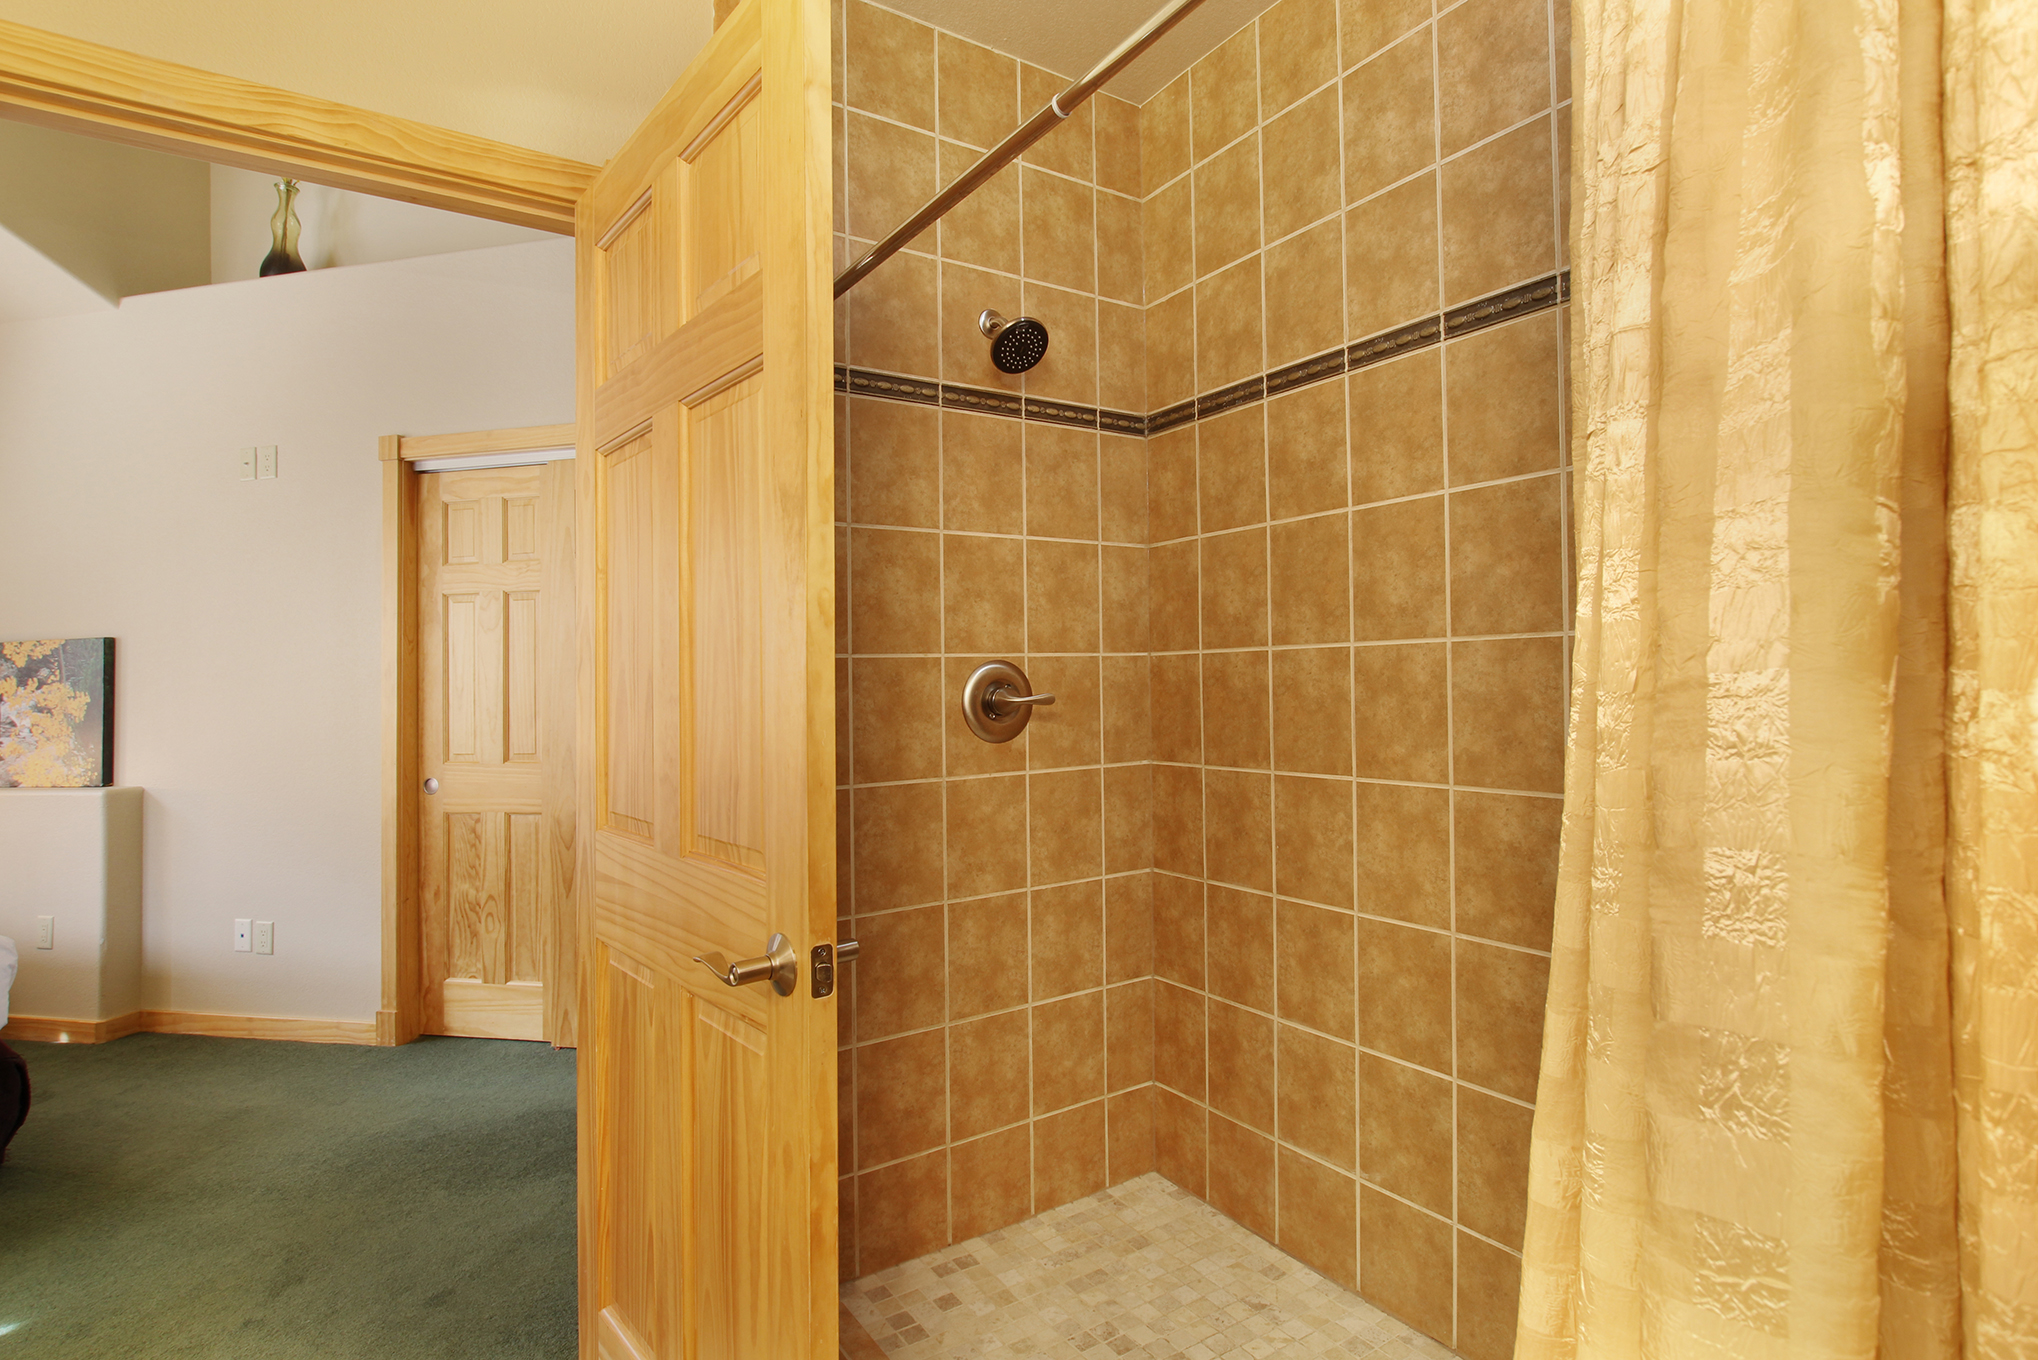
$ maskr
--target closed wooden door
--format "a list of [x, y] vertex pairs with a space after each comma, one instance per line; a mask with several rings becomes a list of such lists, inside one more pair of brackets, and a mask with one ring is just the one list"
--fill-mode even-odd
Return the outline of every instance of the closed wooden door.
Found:
[[559, 576], [572, 502], [570, 463], [430, 473], [418, 476], [420, 778], [419, 895], [423, 941], [424, 1027], [428, 1033], [533, 1040], [547, 1038], [546, 988], [563, 883], [546, 799], [566, 757], [559, 691], [560, 650], [572, 644], [567, 604], [547, 584]]
[[[832, 457], [828, 8], [817, 0], [745, 0], [583, 200], [579, 222], [582, 580], [593, 584], [582, 639], [580, 805], [584, 819], [581, 1066], [582, 1355], [610, 1360], [756, 1360], [836, 1354], [835, 1003], [825, 965], [834, 942]], [[728, 986], [700, 957], [732, 962], [761, 956], [783, 934], [792, 985]]]

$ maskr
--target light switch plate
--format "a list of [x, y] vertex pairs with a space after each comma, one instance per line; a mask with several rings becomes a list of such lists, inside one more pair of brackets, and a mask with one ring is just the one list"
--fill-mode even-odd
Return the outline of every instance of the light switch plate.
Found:
[[275, 479], [278, 474], [278, 446], [260, 446], [257, 451], [257, 478], [262, 479]]
[[254, 952], [259, 955], [274, 955], [274, 923], [270, 921], [256, 920], [254, 924]]
[[256, 447], [250, 446], [239, 450], [239, 476], [241, 480], [256, 480], [257, 476], [258, 451]]
[[37, 916], [37, 927], [36, 948], [40, 950], [51, 950], [54, 946], [54, 917], [50, 915]]
[[250, 918], [235, 918], [234, 923], [234, 952], [250, 952], [252, 948], [252, 922]]

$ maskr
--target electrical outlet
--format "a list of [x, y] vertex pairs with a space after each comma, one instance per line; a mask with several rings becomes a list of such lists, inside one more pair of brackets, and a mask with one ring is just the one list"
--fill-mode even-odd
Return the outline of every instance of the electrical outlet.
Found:
[[257, 451], [257, 478], [262, 479], [275, 479], [278, 474], [278, 446], [260, 446]]
[[274, 955], [274, 922], [258, 920], [254, 922], [254, 952], [259, 955]]
[[241, 480], [257, 480], [258, 451], [254, 446], [239, 449], [239, 476]]
[[235, 918], [234, 923], [234, 952], [250, 952], [252, 948], [252, 921], [248, 918]]
[[51, 950], [54, 946], [54, 917], [49, 915], [37, 916], [37, 927], [36, 948], [40, 950]]

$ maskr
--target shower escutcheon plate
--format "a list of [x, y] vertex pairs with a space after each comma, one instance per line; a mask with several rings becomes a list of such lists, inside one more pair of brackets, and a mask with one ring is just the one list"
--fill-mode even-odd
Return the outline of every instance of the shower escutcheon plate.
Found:
[[963, 715], [972, 732], [987, 743], [1000, 743], [1012, 741], [1026, 728], [1034, 707], [1054, 704], [1055, 695], [1035, 695], [1023, 671], [1012, 662], [1000, 660], [985, 663], [974, 670], [965, 681], [962, 696]]

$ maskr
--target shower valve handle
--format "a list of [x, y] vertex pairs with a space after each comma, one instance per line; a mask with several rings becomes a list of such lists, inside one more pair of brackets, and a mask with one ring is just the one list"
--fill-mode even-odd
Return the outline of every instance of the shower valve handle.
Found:
[[986, 705], [1003, 717], [1001, 710], [1014, 707], [1032, 705], [1042, 706], [1053, 705], [1056, 701], [1055, 694], [1021, 694], [1013, 685], [1001, 684], [992, 687], [985, 696]]

